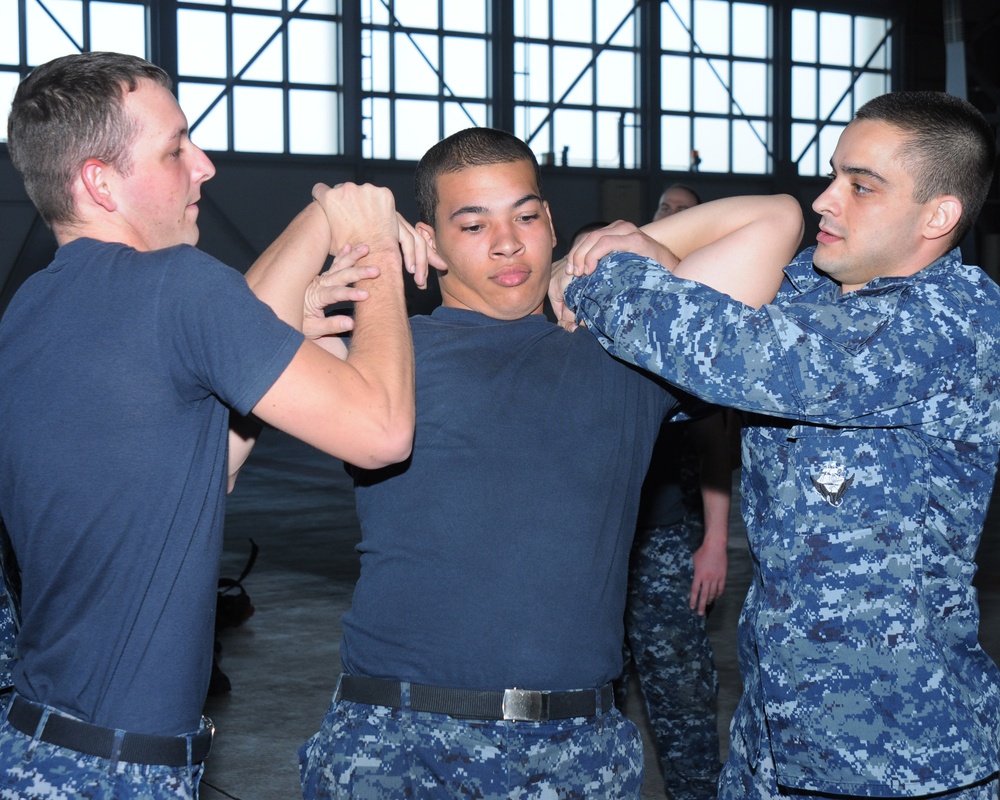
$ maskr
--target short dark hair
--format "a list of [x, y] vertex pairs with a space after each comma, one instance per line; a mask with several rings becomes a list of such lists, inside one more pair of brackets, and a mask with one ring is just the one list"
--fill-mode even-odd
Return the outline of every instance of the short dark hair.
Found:
[[996, 162], [995, 136], [983, 114], [968, 102], [945, 92], [925, 91], [908, 91], [884, 94], [869, 101], [858, 109], [854, 119], [883, 122], [899, 129], [907, 136], [906, 146], [902, 149], [901, 161], [914, 180], [914, 201], [921, 204], [941, 195], [954, 195], [962, 202], [963, 214], [952, 236], [951, 246], [957, 245], [970, 230], [985, 203], [993, 178]]
[[415, 174], [415, 190], [420, 220], [434, 228], [438, 201], [437, 184], [438, 177], [443, 174], [458, 172], [466, 168], [524, 161], [533, 165], [538, 192], [541, 197], [541, 180], [540, 170], [534, 153], [522, 140], [507, 132], [491, 128], [476, 127], [460, 131], [440, 141], [426, 152], [418, 164]]
[[678, 182], [675, 182], [666, 187], [661, 195], [667, 191], [674, 189], [679, 189], [688, 192], [695, 200], [695, 204], [698, 205], [702, 203], [699, 193], [690, 186], [686, 184]]
[[162, 69], [136, 56], [107, 52], [89, 52], [60, 57], [37, 67], [20, 83], [14, 97], [8, 121], [8, 147], [13, 165], [21, 175], [30, 198], [47, 224], [75, 222], [76, 214], [70, 188], [79, 168], [88, 158], [98, 158], [126, 176], [131, 170], [132, 147], [138, 130], [137, 124], [124, 110], [124, 96], [137, 89], [140, 80], [149, 80], [170, 89], [173, 82]]

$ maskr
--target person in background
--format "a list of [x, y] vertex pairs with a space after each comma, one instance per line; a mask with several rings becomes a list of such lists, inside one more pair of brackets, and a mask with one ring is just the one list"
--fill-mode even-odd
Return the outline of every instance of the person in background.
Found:
[[680, 183], [674, 183], [667, 187], [660, 196], [653, 217], [653, 222], [675, 213], [697, 206], [701, 203], [700, 195], [690, 186]]

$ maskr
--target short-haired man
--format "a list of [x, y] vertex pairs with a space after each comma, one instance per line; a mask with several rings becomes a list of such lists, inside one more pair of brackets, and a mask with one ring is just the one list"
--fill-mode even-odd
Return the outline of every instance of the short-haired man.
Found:
[[[209, 680], [225, 493], [251, 448], [257, 428], [244, 420], [230, 433], [230, 412], [258, 417], [336, 456], [376, 467], [405, 458], [411, 447], [413, 415], [412, 353], [399, 268], [398, 224], [390, 193], [370, 187], [315, 188], [316, 197], [252, 268], [249, 278], [280, 314], [301, 327], [303, 293], [326, 259], [345, 242], [367, 241], [373, 267], [355, 267], [369, 298], [358, 309], [353, 350], [344, 362], [321, 350], [253, 295], [244, 276], [195, 249], [200, 191], [215, 169], [188, 137], [187, 124], [163, 71], [142, 59], [114, 53], [85, 53], [57, 59], [35, 69], [17, 89], [9, 119], [8, 143], [13, 163], [59, 246], [53, 263], [24, 282], [0, 321], [0, 506], [21, 569], [23, 619], [13, 677], [15, 693], [0, 722], [0, 798], [194, 798], [212, 731], [200, 716]], [[363, 208], [365, 225], [344, 211]]]
[[[565, 301], [613, 354], [655, 372], [700, 397], [745, 410], [743, 500], [754, 574], [739, 626], [739, 658], [745, 688], [731, 727], [731, 751], [720, 780], [720, 797], [730, 800], [859, 796], [981, 799], [997, 797], [1000, 741], [1000, 671], [979, 645], [974, 559], [995, 477], [1000, 435], [1000, 288], [979, 269], [963, 265], [957, 245], [971, 228], [988, 194], [995, 167], [995, 135], [982, 115], [967, 102], [936, 92], [902, 92], [881, 96], [863, 105], [843, 132], [833, 156], [830, 185], [812, 205], [821, 218], [817, 243], [790, 263], [776, 301], [756, 311], [708, 288], [675, 280], [651, 260], [621, 251], [569, 286]], [[641, 234], [622, 227], [624, 239], [583, 242], [570, 260], [587, 268], [612, 249], [667, 258]], [[647, 231], [675, 252], [670, 223], [716, 212], [703, 206], [650, 225]]]
[[691, 187], [681, 183], [674, 183], [667, 187], [660, 196], [653, 217], [653, 222], [673, 214], [697, 206], [702, 202], [699, 194]]
[[[661, 421], [678, 403], [662, 385], [605, 355], [591, 335], [565, 332], [542, 314], [556, 238], [533, 151], [513, 135], [492, 129], [468, 129], [431, 147], [416, 169], [419, 229], [445, 267], [438, 277], [444, 304], [430, 316], [411, 319], [416, 357], [418, 417], [413, 456], [399, 467], [355, 471], [357, 507], [362, 529], [361, 574], [343, 624], [343, 674], [321, 731], [300, 750], [304, 797], [437, 798], [639, 797], [643, 760], [637, 730], [613, 705], [610, 681], [621, 672], [625, 582], [641, 484]], [[734, 227], [745, 224], [757, 231], [761, 249], [792, 254], [797, 238], [749, 216], [769, 207], [771, 217], [787, 222], [787, 202], [766, 198], [729, 217]]]

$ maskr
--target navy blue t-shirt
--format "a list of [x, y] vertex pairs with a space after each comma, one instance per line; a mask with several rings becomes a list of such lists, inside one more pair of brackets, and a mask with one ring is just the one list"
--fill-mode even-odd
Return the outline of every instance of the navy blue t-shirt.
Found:
[[598, 686], [619, 675], [622, 667], [623, 616], [629, 551], [635, 527], [640, 490], [660, 423], [678, 404], [661, 383], [606, 355], [589, 332], [568, 333], [538, 314], [516, 321], [496, 320], [471, 311], [441, 307], [430, 316], [411, 319], [416, 357], [417, 419], [413, 455], [406, 463], [374, 471], [355, 470], [357, 508], [362, 526], [361, 573], [350, 610], [344, 616], [341, 655], [348, 674], [475, 689], [566, 689]]
[[138, 732], [174, 735], [197, 728], [209, 678], [227, 469], [229, 407], [248, 413], [292, 359], [303, 339], [251, 293], [242, 275], [190, 246], [143, 253], [121, 245], [79, 239], [60, 248], [52, 265], [25, 281], [0, 322], [0, 512], [8, 527], [23, 574], [23, 621], [13, 682], [28, 699], [52, 705], [95, 724]]

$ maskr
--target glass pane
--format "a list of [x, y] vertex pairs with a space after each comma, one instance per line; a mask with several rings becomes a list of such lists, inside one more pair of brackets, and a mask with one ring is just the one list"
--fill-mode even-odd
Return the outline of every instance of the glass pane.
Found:
[[842, 70], [822, 69], [820, 73], [820, 116], [835, 121], [849, 122], [852, 117], [852, 111], [850, 103], [850, 97], [851, 73]]
[[687, 111], [691, 109], [690, 84], [691, 61], [687, 57], [665, 56], [661, 60], [661, 109], [670, 110]]
[[275, 11], [282, 11], [282, 4], [281, 0], [233, 0], [233, 6], [260, 9]]
[[743, 120], [735, 120], [733, 126], [733, 172], [740, 173], [765, 174], [770, 172], [766, 146], [766, 124], [761, 121], [750, 122]]
[[515, 83], [515, 100], [522, 101], [546, 102], [551, 100], [549, 85], [549, 48], [543, 45], [515, 45], [515, 61], [518, 74]]
[[447, 37], [443, 41], [444, 51], [444, 80], [453, 93], [458, 96], [485, 97], [487, 90], [487, 56], [486, 41], [482, 39]]
[[693, 148], [701, 159], [699, 170], [703, 172], [730, 172], [729, 150], [730, 140], [730, 124], [728, 120], [707, 118], [694, 118], [694, 137]]
[[364, 137], [363, 148], [363, 154], [365, 158], [375, 158], [386, 159], [391, 156], [391, 140], [390, 135], [392, 130], [389, 101], [384, 98], [364, 99], [362, 103], [363, 123], [362, 128]]
[[290, 90], [289, 95], [289, 118], [290, 152], [295, 153], [320, 154], [335, 154], [340, 152], [339, 140], [340, 122], [340, 105], [338, 93], [332, 92], [301, 90]]
[[829, 170], [818, 169], [818, 149], [812, 137], [815, 132], [814, 126], [800, 125], [793, 125], [792, 136], [793, 155], [799, 154], [797, 161], [798, 174], [804, 176], [813, 176], [824, 174]]
[[668, 50], [690, 52], [692, 48], [691, 35], [691, 17], [690, 0], [674, 0], [674, 2], [661, 2], [661, 49]]
[[[590, 69], [591, 50], [577, 47], [557, 47], [553, 47], [554, 101], [588, 105], [593, 104], [592, 80], [593, 74]], [[567, 92], [574, 81], [576, 82], [571, 91]]]
[[147, 58], [146, 38], [146, 17], [145, 8], [141, 5], [94, 2], [90, 7], [90, 39], [91, 49], [95, 51], [114, 51]]
[[687, 117], [665, 116], [661, 118], [661, 168], [670, 171], [687, 171], [690, 167], [691, 161], [690, 121]]
[[0, 141], [7, 142], [7, 124], [11, 105], [13, 97], [20, 80], [19, 74], [15, 72], [4, 71], [0, 71]]
[[[636, 4], [631, 0], [602, 0], [596, 3], [596, 31], [595, 42], [602, 43], [613, 41], [615, 45], [631, 47], [636, 45]], [[619, 33], [614, 34], [617, 28]]]
[[288, 23], [289, 56], [289, 78], [291, 82], [334, 85], [340, 83], [338, 70], [339, 60], [338, 46], [339, 34], [339, 24], [314, 20], [293, 20]]
[[547, 3], [536, 0], [514, 0], [515, 4], [514, 25], [514, 37], [543, 38], [549, 38], [549, 26], [548, 7]]
[[[6, 21], [4, 25], [0, 26], [0, 63], [16, 65], [20, 64], [19, 23], [19, 8], [17, 0], [0, 0], [0, 18]], [[3, 135], [5, 136], [6, 126], [3, 127]]]
[[403, 27], [438, 28], [437, 3], [432, 0], [395, 0], [393, 6], [395, 18]]
[[854, 111], [867, 101], [890, 91], [890, 87], [887, 75], [880, 73], [867, 73], [862, 73], [856, 82], [854, 89], [855, 104]]
[[387, 6], [380, 0], [364, 0], [362, 3], [362, 22], [366, 24], [381, 25], [388, 25], [390, 21]]
[[227, 78], [226, 63], [226, 17], [225, 13], [188, 10], [178, 10], [178, 32], [177, 41], [179, 74], [186, 75], [220, 78]]
[[444, 104], [444, 127], [443, 136], [448, 136], [458, 131], [471, 127], [486, 127], [488, 123], [488, 108], [485, 104], [469, 103], [457, 103], [449, 102]]
[[280, 82], [284, 78], [283, 59], [283, 37], [281, 33], [281, 19], [269, 16], [234, 14], [232, 18], [233, 42], [233, 55], [232, 74], [248, 80]]
[[306, 13], [314, 14], [333, 15], [340, 13], [338, 0], [307, 0], [303, 4], [300, 0], [296, 5], [296, 9]]
[[[863, 66], [867, 64], [870, 68], [884, 69], [889, 66], [886, 59], [887, 49], [881, 45], [887, 30], [887, 21], [882, 19], [859, 17], [855, 21], [855, 66]], [[872, 62], [867, 62], [870, 57]]]
[[428, 149], [439, 141], [438, 116], [438, 102], [430, 101], [401, 100], [396, 102], [395, 139], [395, 158], [403, 160], [419, 160]]
[[593, 42], [593, 0], [552, 0], [553, 8], [553, 39], [565, 41], [582, 42]]
[[[178, 89], [179, 103], [187, 118], [191, 133], [191, 139], [197, 146], [205, 150], [229, 150], [227, 117], [228, 111], [228, 99], [223, 93], [224, 89], [221, 85], [180, 83]], [[211, 105], [211, 110], [206, 113]]]
[[695, 43], [706, 53], [729, 54], [730, 49], [729, 38], [729, 4], [720, 0], [696, 0], [695, 7], [695, 26], [693, 30]]
[[541, 162], [544, 152], [549, 150], [549, 143], [551, 130], [550, 119], [547, 109], [535, 107], [526, 107], [518, 106], [515, 110], [515, 134], [529, 145]]
[[728, 113], [730, 109], [730, 98], [728, 89], [729, 81], [729, 63], [721, 60], [715, 60], [697, 59], [694, 64], [694, 90], [695, 110], [710, 113]]
[[79, 52], [82, 47], [82, 14], [80, 2], [67, 2], [67, 0], [53, 0], [45, 5], [58, 21], [58, 26], [36, 1], [27, 5], [26, 24], [28, 33], [27, 50], [28, 63], [33, 66], [61, 56]]
[[612, 51], [605, 51], [598, 56], [597, 65], [597, 104], [604, 106], [619, 106], [634, 109], [638, 104], [636, 81], [636, 57], [632, 52]]
[[817, 83], [818, 71], [811, 67], [792, 67], [792, 117], [797, 118], [814, 119], [819, 116], [817, 91]]
[[463, 31], [477, 33], [485, 33], [487, 29], [487, 11], [486, 0], [444, 0], [444, 29], [454, 31]]
[[819, 169], [824, 171], [828, 169], [841, 134], [846, 126], [831, 125], [827, 125], [822, 128], [819, 137]]
[[564, 164], [576, 166], [592, 166], [594, 157], [594, 146], [592, 128], [594, 115], [588, 111], [564, 109], [557, 109], [554, 114], [554, 133], [557, 151], [555, 155], [557, 164]]
[[238, 151], [279, 153], [284, 151], [284, 139], [283, 130], [284, 112], [283, 105], [284, 93], [279, 89], [239, 86], [233, 89], [234, 119], [234, 149]]
[[829, 65], [850, 66], [852, 58], [852, 46], [851, 17], [845, 14], [827, 13], [820, 13], [819, 25], [820, 57], [821, 62]]
[[436, 70], [438, 66], [437, 47], [439, 38], [428, 35], [410, 35], [399, 33], [394, 38], [396, 60], [395, 67], [395, 91], [405, 93], [437, 95], [440, 90], [439, 79]]
[[618, 168], [620, 161], [620, 150], [624, 151], [622, 165], [627, 169], [635, 166], [636, 141], [635, 114], [624, 112], [599, 112], [597, 116], [597, 145], [596, 166], [608, 168]]
[[769, 54], [769, 44], [768, 7], [763, 5], [740, 3], [736, 3], [733, 7], [733, 55], [755, 58], [767, 58]]
[[370, 83], [363, 83], [362, 88], [366, 91], [386, 92], [391, 88], [389, 48], [389, 33], [379, 31], [371, 33], [369, 57], [362, 62], [370, 67]]
[[765, 116], [768, 112], [769, 83], [768, 78], [769, 71], [766, 63], [754, 62], [734, 62], [733, 67], [733, 97], [740, 113], [753, 116]]
[[817, 59], [816, 38], [816, 26], [817, 16], [816, 12], [796, 9], [792, 13], [792, 59], [795, 61], [816, 63]]

